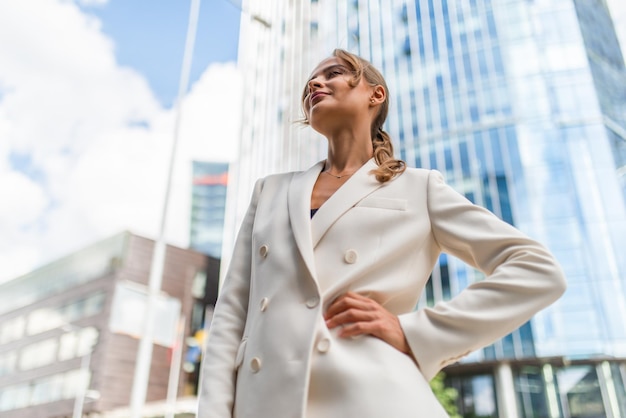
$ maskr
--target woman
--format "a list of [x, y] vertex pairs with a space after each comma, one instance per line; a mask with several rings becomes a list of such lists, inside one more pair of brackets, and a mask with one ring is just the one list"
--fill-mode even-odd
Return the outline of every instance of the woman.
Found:
[[[315, 68], [304, 90], [302, 101], [307, 123], [328, 139], [328, 158], [306, 171], [269, 176], [258, 181], [236, 243], [232, 261], [214, 315], [204, 357], [198, 417], [251, 418], [304, 417], [308, 418], [447, 417], [427, 383], [441, 368], [513, 331], [539, 310], [554, 302], [566, 288], [564, 278], [554, 258], [541, 246], [482, 208], [475, 206], [445, 184], [439, 172], [405, 167], [404, 162], [394, 159], [390, 138], [382, 129], [390, 102], [383, 77], [367, 61], [339, 49]], [[487, 278], [468, 287], [451, 301], [413, 311], [441, 251], [452, 254], [484, 272]]]

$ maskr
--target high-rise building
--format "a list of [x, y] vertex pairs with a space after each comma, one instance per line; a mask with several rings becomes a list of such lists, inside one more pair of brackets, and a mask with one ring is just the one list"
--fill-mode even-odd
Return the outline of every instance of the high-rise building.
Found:
[[223, 240], [223, 233], [228, 180], [229, 164], [225, 163], [194, 161], [192, 165], [193, 172], [191, 220], [190, 225], [190, 247], [198, 251], [219, 259], [221, 255]]
[[[626, 417], [626, 256], [626, 100], [626, 72], [625, 63], [615, 19], [624, 7], [612, 0], [393, 0], [319, 0], [302, 1], [270, 0], [262, 2], [244, 1], [239, 57], [244, 73], [246, 96], [240, 158], [227, 208], [229, 244], [246, 207], [255, 178], [273, 172], [306, 168], [314, 161], [324, 157], [325, 142], [298, 125], [300, 93], [312, 68], [338, 46], [369, 59], [387, 77], [392, 103], [386, 128], [394, 140], [398, 154], [411, 166], [440, 170], [455, 189], [548, 246], [562, 264], [570, 286], [564, 297], [511, 334], [446, 369], [448, 384], [460, 390], [459, 407], [464, 416], [498, 417]], [[441, 256], [419, 306], [427, 306], [453, 297], [470, 283], [482, 279], [482, 275], [450, 256]]]
[[[0, 285], [0, 415], [4, 418], [51, 418], [75, 416], [72, 411], [80, 411], [89, 416], [127, 416], [134, 371], [148, 289], [148, 277], [154, 241], [125, 232], [78, 251], [22, 276]], [[197, 380], [194, 370], [184, 369], [173, 360], [173, 347], [182, 347], [177, 333], [179, 313], [187, 317], [183, 335], [189, 341], [194, 329], [202, 325], [206, 295], [207, 257], [199, 252], [168, 246], [166, 252], [162, 289], [157, 304], [154, 344], [147, 395], [147, 403], [166, 400], [170, 373], [179, 370], [180, 381], [174, 383], [179, 396], [194, 397]], [[192, 400], [188, 409], [194, 412], [196, 403]], [[119, 415], [112, 411], [127, 409]]]
[[622, 55], [626, 58], [626, 2], [619, 0], [606, 0], [610, 13], [616, 33], [618, 39], [620, 43], [622, 50]]

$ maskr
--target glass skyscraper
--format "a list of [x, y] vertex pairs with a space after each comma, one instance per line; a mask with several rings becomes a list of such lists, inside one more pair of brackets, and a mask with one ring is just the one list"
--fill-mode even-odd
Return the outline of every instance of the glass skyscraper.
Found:
[[228, 163], [194, 161], [192, 165], [193, 169], [192, 200], [190, 230], [190, 247], [203, 253], [219, 259], [221, 255], [223, 240], [223, 234], [229, 167]]
[[[262, 2], [244, 2], [240, 58], [249, 95], [246, 99], [236, 195], [230, 196], [228, 207], [234, 208], [228, 233], [233, 234], [248, 201], [253, 182], [259, 176], [278, 171], [304, 168], [323, 156], [324, 143], [298, 125], [300, 92], [313, 66], [338, 46], [371, 60], [387, 76], [392, 102], [387, 127], [402, 158], [411, 166], [440, 170], [453, 188], [546, 245], [561, 262], [570, 286], [561, 300], [506, 337], [446, 369], [448, 384], [459, 389], [459, 409], [466, 417], [626, 417], [626, 195], [626, 74], [623, 39], [623, 5], [603, 0], [332, 0], [302, 1], [270, 0]], [[482, 275], [459, 261], [444, 254], [439, 260], [419, 306], [426, 306], [451, 298]]]

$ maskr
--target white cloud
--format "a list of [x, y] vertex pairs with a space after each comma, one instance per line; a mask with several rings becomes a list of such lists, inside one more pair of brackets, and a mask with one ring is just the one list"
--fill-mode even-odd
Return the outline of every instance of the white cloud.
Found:
[[[0, 282], [126, 228], [153, 238], [157, 234], [174, 123], [174, 111], [161, 108], [141, 74], [116, 64], [113, 44], [101, 31], [97, 20], [82, 13], [75, 3], [50, 0], [34, 0], [27, 2], [0, 2], [0, 167], [0, 200], [4, 202], [0, 211]], [[178, 154], [175, 169], [167, 235], [169, 242], [186, 246], [189, 214], [191, 159], [228, 161], [233, 158], [240, 117], [241, 79], [233, 63], [211, 66], [192, 88], [184, 102]], [[27, 156], [28, 167], [16, 167], [10, 160], [11, 155]]]
[[102, 6], [107, 4], [108, 2], [108, 0], [78, 0], [78, 3], [84, 6]]
[[[46, 199], [43, 191], [40, 186], [21, 173], [13, 171], [9, 171], [3, 176], [0, 185], [0, 196], [13, 197], [13, 198], [2, 199], [3, 203], [0, 206], [0, 219], [10, 219], [14, 227], [20, 228], [35, 222], [45, 209]], [[1, 233], [6, 231], [0, 230]]]

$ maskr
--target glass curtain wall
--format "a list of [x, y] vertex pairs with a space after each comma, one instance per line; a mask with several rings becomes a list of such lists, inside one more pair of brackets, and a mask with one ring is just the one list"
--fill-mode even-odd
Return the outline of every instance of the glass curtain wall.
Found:
[[[626, 85], [622, 56], [606, 9], [600, 2], [496, 0], [447, 1], [419, 0], [392, 2], [393, 7], [384, 9], [379, 1], [336, 2], [329, 14], [337, 15], [338, 43], [372, 60], [387, 76], [393, 100], [388, 127], [401, 155], [410, 165], [441, 170], [450, 184], [473, 201], [547, 245], [562, 263], [571, 287], [561, 301], [507, 337], [473, 356], [472, 360], [558, 355], [583, 356], [599, 354], [626, 355], [626, 305], [626, 258], [619, 249], [626, 245], [626, 211], [619, 179], [624, 139], [617, 137], [623, 124], [625, 98], [620, 87]], [[453, 296], [470, 283], [483, 277], [454, 258], [443, 256], [439, 262], [422, 302], [429, 305]]]
[[[243, 2], [252, 15], [243, 18], [240, 48], [249, 97], [245, 105], [236, 199], [229, 195], [232, 237], [246, 207], [254, 180], [264, 173], [303, 168], [324, 155], [324, 142], [306, 142], [315, 136], [293, 127], [299, 115], [299, 94], [312, 67], [338, 46], [371, 60], [386, 75], [392, 101], [386, 129], [395, 141], [397, 153], [411, 166], [440, 170], [453, 188], [546, 245], [561, 262], [570, 286], [561, 300], [506, 337], [469, 357], [464, 362], [504, 361], [553, 356], [577, 359], [626, 356], [626, 211], [626, 70], [614, 22], [615, 11], [624, 8], [602, 0], [341, 0], [302, 1], [270, 0], [263, 2]], [[617, 373], [610, 373], [616, 396], [604, 389], [607, 373], [593, 366], [584, 376], [567, 368], [552, 372], [525, 369], [514, 376], [518, 391], [518, 409], [523, 417], [530, 408], [548, 409], [544, 416], [591, 416], [601, 409], [592, 401], [598, 393], [591, 381], [599, 381], [603, 409], [621, 405]], [[442, 255], [419, 305], [424, 307], [453, 297], [469, 284], [483, 279], [481, 274], [452, 257]], [[576, 412], [580, 398], [589, 400], [589, 412]], [[260, 25], [255, 13], [271, 25]]]

